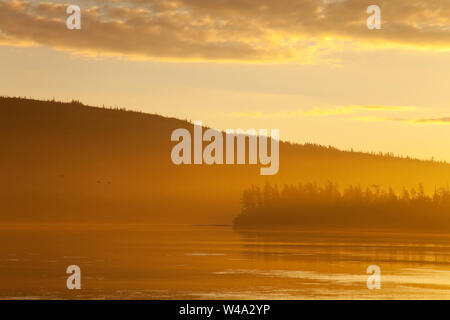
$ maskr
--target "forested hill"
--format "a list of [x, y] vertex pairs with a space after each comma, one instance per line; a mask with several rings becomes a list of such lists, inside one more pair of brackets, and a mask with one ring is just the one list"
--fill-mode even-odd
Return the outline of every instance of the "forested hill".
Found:
[[0, 137], [1, 142], [0, 171], [0, 221], [24, 223], [98, 222], [193, 223], [229, 223], [240, 210], [240, 200], [243, 190], [250, 185], [264, 185], [266, 181], [280, 185], [302, 182], [324, 183], [331, 181], [344, 187], [350, 185], [378, 185], [399, 190], [403, 187], [413, 187], [422, 182], [426, 192], [432, 192], [436, 186], [446, 186], [450, 180], [450, 165], [441, 163], [354, 152], [347, 152], [321, 146], [280, 143], [280, 172], [274, 176], [260, 176], [260, 165], [174, 165], [170, 159], [171, 149], [176, 143], [170, 141], [171, 132], [178, 128], [186, 128], [192, 131], [192, 124], [186, 121], [143, 113], [86, 106], [78, 102], [66, 103], [14, 98], [0, 98]]

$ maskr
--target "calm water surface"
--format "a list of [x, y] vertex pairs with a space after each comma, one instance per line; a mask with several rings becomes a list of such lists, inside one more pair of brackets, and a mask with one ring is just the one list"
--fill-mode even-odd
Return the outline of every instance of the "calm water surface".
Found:
[[[450, 299], [450, 237], [436, 234], [344, 233], [336, 231], [258, 232], [236, 232], [231, 227], [201, 226], [65, 226], [5, 226], [0, 226], [0, 298], [7, 299], [77, 299], [81, 298], [96, 299], [376, 299]], [[82, 273], [82, 290], [66, 290], [66, 267], [73, 264], [80, 266]], [[381, 290], [369, 290], [366, 285], [367, 275], [366, 270], [369, 265], [377, 265], [382, 269]]]

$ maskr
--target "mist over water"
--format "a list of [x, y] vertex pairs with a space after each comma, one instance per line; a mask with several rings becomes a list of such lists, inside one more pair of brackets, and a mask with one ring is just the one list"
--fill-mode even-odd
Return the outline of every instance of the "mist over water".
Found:
[[[235, 231], [229, 226], [149, 225], [83, 225], [75, 226], [23, 225], [2, 225], [0, 229], [0, 242], [6, 244], [0, 247], [0, 298], [33, 299], [42, 298], [59, 299], [283, 299], [426, 299], [450, 299], [450, 237], [436, 234], [376, 233], [307, 230], [297, 231]], [[82, 290], [70, 290], [66, 289], [66, 267], [74, 264], [81, 267]], [[381, 269], [381, 290], [368, 290], [366, 283], [368, 276], [365, 271], [369, 265], [378, 265]]]

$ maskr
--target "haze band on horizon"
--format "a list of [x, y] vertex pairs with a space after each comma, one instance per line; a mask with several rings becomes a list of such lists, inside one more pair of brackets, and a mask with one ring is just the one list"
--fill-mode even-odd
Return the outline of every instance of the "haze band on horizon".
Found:
[[[208, 165], [217, 164], [224, 164], [224, 151], [225, 153], [225, 164], [235, 164], [235, 159], [237, 164], [246, 164], [246, 156], [247, 152], [246, 141], [248, 137], [248, 164], [254, 165], [258, 164], [258, 155], [260, 164], [269, 166], [260, 168], [260, 175], [274, 175], [278, 173], [279, 167], [279, 129], [270, 129], [270, 156], [267, 142], [269, 138], [267, 129], [259, 129], [259, 136], [255, 129], [241, 130], [243, 129], [226, 129], [226, 147], [224, 150], [223, 141], [223, 132], [216, 129], [207, 129], [203, 134], [202, 121], [194, 121], [194, 144], [193, 151], [194, 155], [192, 163], [192, 140], [190, 132], [187, 129], [181, 128], [174, 130], [171, 135], [171, 141], [180, 141], [173, 148], [171, 152], [171, 157], [172, 161], [175, 165], [186, 164], [200, 164], [204, 163]], [[203, 150], [203, 141], [210, 142]], [[235, 139], [237, 142], [237, 150], [235, 147]]]

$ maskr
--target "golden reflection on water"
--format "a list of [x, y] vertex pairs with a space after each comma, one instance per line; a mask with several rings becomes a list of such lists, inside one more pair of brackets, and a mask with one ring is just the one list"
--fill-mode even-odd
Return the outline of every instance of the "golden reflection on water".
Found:
[[[92, 299], [427, 299], [450, 299], [450, 237], [443, 235], [346, 232], [330, 231], [295, 231], [237, 232], [226, 226], [179, 226], [175, 225], [107, 226], [0, 226], [0, 298], [31, 299], [35, 298]], [[80, 265], [82, 272], [82, 290], [67, 290], [65, 269], [70, 264]], [[369, 265], [378, 265], [381, 269], [381, 290], [369, 290], [366, 285], [367, 275], [366, 270]]]

